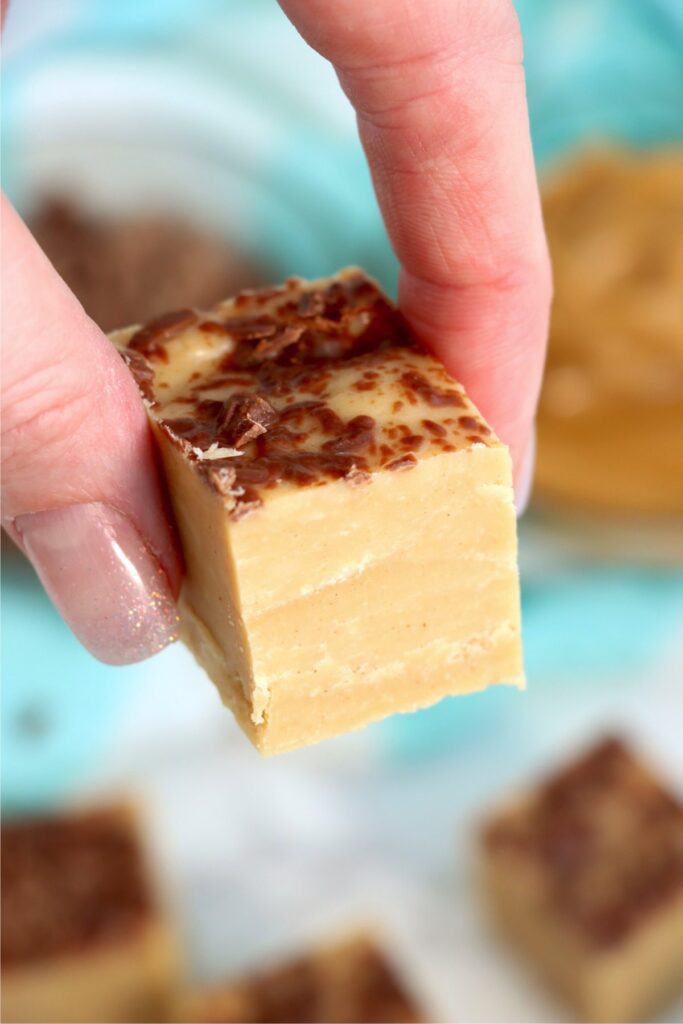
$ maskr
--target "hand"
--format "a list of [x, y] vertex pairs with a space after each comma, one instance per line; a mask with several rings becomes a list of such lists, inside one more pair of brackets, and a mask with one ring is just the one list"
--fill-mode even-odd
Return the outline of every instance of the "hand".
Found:
[[[550, 293], [550, 278], [528, 134], [519, 32], [511, 4], [498, 0], [285, 0], [282, 4], [309, 42], [332, 60], [358, 114], [360, 130], [391, 240], [401, 261], [400, 304], [416, 331], [464, 384], [513, 452], [519, 490], [530, 475], [532, 425], [542, 366]], [[55, 272], [13, 210], [5, 203], [3, 211], [2, 523], [32, 561], [52, 600], [83, 644], [101, 660], [119, 665], [146, 657], [175, 639], [178, 625], [175, 604], [182, 569], [159, 482], [150, 433], [137, 391], [122, 361]]]
[[544, 360], [551, 291], [551, 277], [529, 135], [520, 31], [511, 0], [281, 0], [281, 5], [307, 41], [335, 66], [341, 85], [356, 110], [359, 128], [388, 232], [401, 265], [398, 302], [417, 334], [444, 362], [512, 450], [519, 506], [525, 504], [533, 467], [533, 424]]
[[123, 361], [53, 269], [9, 203], [2, 201], [2, 524], [31, 559], [50, 597], [83, 644], [100, 659], [114, 665], [139, 660], [162, 648], [177, 636], [177, 616], [174, 599], [180, 583], [181, 565], [162, 498], [151, 435], [137, 389]]

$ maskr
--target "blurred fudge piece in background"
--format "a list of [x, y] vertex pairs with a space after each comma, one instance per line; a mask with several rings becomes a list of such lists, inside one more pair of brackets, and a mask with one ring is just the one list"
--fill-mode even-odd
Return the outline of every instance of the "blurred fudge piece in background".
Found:
[[561, 989], [588, 1021], [641, 1021], [683, 986], [683, 804], [665, 788], [620, 740], [606, 739], [583, 757], [495, 813], [483, 829], [481, 848], [486, 894], [496, 919], [513, 944], [523, 950], [552, 984]]
[[133, 811], [125, 804], [114, 805], [55, 816], [2, 823], [2, 1019], [7, 1022], [128, 1022], [159, 1021], [167, 1011], [169, 989], [175, 974], [175, 943], [155, 904]]
[[95, 322], [105, 331], [130, 323], [144, 322], [178, 306], [209, 306], [228, 294], [257, 285], [264, 280], [263, 275], [223, 241], [188, 223], [159, 214], [132, 214], [116, 218], [86, 213], [73, 203], [57, 198], [47, 198], [30, 221], [31, 230], [50, 260]]
[[211, 1024], [219, 1022], [247, 1022], [251, 1024], [270, 1022], [317, 1022], [321, 1024], [350, 1024], [354, 1022], [407, 1024], [424, 1020], [413, 999], [379, 947], [367, 936], [358, 936], [317, 949], [290, 961], [263, 970], [250, 976], [204, 992], [189, 993], [178, 1001], [173, 1019], [192, 1024]]

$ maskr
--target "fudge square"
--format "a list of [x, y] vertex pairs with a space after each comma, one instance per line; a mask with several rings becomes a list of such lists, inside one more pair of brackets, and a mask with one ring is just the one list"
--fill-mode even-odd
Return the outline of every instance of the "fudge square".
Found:
[[164, 1020], [175, 967], [175, 944], [153, 901], [132, 810], [121, 804], [44, 818], [2, 824], [2, 961], [2, 1020], [8, 1022], [138, 1022]]
[[449, 695], [475, 691], [496, 682], [522, 686], [515, 515], [508, 450], [493, 434], [459, 384], [411, 336], [399, 313], [363, 273], [350, 268], [329, 279], [309, 283], [291, 278], [283, 286], [242, 293], [205, 313], [182, 309], [145, 326], [116, 332], [112, 338], [131, 368], [146, 401], [159, 445], [187, 568], [180, 602], [183, 637], [259, 750], [270, 754], [312, 743], [398, 711], [412, 711]]
[[644, 1021], [657, 1006], [683, 988], [683, 806], [618, 739], [607, 739], [572, 765], [492, 817], [483, 831], [482, 847], [485, 887], [494, 914], [509, 939], [526, 953], [550, 982], [560, 989], [589, 1021]]
[[174, 1019], [185, 1024], [203, 1024], [237, 1022], [244, 1024], [284, 1024], [312, 1022], [323, 1024], [366, 1023], [407, 1024], [424, 1020], [411, 996], [403, 986], [393, 968], [373, 940], [362, 934], [314, 950], [282, 964], [269, 967], [248, 977], [202, 992], [189, 993], [179, 999]]

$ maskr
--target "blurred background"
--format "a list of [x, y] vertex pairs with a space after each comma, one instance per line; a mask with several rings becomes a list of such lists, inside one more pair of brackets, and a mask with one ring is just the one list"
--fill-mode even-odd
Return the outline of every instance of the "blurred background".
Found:
[[[625, 736], [654, 761], [673, 788], [683, 792], [683, 4], [678, 0], [517, 0], [524, 33], [531, 123], [556, 278], [556, 297], [539, 425], [537, 474], [531, 506], [520, 525], [527, 693], [491, 690], [383, 722], [360, 733], [268, 761], [259, 760], [188, 653], [178, 645], [142, 665], [117, 670], [100, 665], [80, 649], [51, 607], [26, 562], [3, 542], [2, 611], [2, 811], [4, 817], [130, 792], [144, 804], [146, 824], [191, 981], [217, 979], [302, 947], [356, 920], [375, 922], [409, 977], [428, 1020], [565, 1021], [572, 1015], [517, 964], [489, 931], [473, 882], [474, 834], [481, 817], [516, 785], [536, 778], [607, 731]], [[320, 276], [348, 263], [361, 264], [392, 292], [396, 268], [383, 231], [350, 110], [329, 66], [306, 46], [271, 0], [12, 0], [4, 38], [2, 184], [90, 314], [106, 329], [185, 305], [210, 303], [238, 288], [296, 275]], [[683, 1002], [664, 1019], [683, 1021]]]

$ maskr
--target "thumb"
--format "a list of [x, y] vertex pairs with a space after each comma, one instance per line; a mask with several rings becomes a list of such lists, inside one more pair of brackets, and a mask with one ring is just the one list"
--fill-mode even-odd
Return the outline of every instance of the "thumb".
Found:
[[50, 597], [81, 642], [99, 659], [116, 665], [147, 657], [177, 637], [177, 617], [173, 595], [178, 589], [181, 570], [158, 479], [153, 446], [142, 403], [126, 367], [105, 336], [88, 317], [47, 260], [11, 206], [3, 198], [2, 239], [2, 523], [31, 560]]

